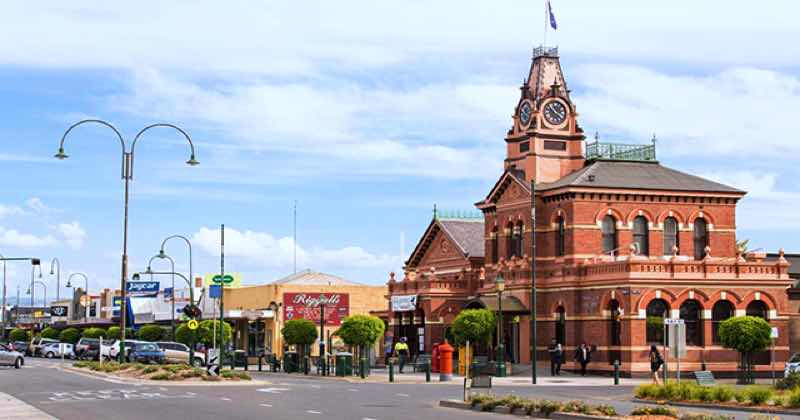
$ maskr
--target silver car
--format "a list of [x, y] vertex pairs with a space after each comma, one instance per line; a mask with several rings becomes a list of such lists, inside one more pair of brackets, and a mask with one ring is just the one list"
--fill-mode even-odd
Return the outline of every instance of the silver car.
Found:
[[69, 359], [75, 358], [74, 348], [73, 344], [65, 343], [51, 343], [43, 346], [41, 352], [42, 355], [47, 358], [62, 357]]
[[0, 344], [0, 365], [13, 366], [14, 368], [19, 369], [23, 366], [24, 362], [24, 357], [22, 353], [12, 350], [4, 344]]

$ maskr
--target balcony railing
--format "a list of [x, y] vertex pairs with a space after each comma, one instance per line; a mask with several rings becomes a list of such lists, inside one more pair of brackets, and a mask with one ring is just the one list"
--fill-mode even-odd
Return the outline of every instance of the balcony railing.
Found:
[[655, 142], [648, 145], [609, 143], [603, 143], [596, 141], [586, 145], [586, 156], [587, 160], [611, 160], [634, 161], [656, 161], [656, 151]]
[[542, 56], [549, 57], [558, 57], [558, 47], [554, 47], [538, 46], [533, 49], [533, 58], [542, 57]]

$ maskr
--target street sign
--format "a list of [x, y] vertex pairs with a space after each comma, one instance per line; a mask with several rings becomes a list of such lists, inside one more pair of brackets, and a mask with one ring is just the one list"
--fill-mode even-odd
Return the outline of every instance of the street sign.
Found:
[[189, 329], [194, 331], [195, 330], [199, 327], [199, 324], [197, 320], [193, 319], [189, 321], [188, 320], [187, 326]]
[[664, 319], [664, 324], [669, 325], [684, 325], [685, 323], [683, 319]]
[[218, 299], [222, 297], [222, 286], [220, 285], [211, 285], [209, 288], [209, 297], [213, 299]]
[[215, 349], [211, 349], [209, 353], [210, 357], [208, 362], [206, 371], [209, 376], [219, 376], [220, 366], [215, 362], [219, 359], [214, 350]]
[[779, 334], [778, 327], [772, 327], [771, 329], [771, 333], [770, 337], [773, 338], [778, 338], [779, 336]]
[[677, 323], [673, 324], [668, 324], [668, 336], [670, 356], [677, 359], [685, 357], [687, 353], [686, 344], [686, 327], [684, 323]]
[[212, 279], [212, 281], [216, 284], [223, 284], [227, 285], [232, 283], [234, 282], [234, 278], [231, 274], [227, 274], [225, 275], [215, 275]]

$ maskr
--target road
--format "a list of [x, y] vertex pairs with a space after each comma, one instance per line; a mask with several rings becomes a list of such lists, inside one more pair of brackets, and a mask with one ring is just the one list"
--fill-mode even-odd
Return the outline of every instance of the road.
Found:
[[[58, 363], [40, 359], [29, 359], [23, 369], [0, 368], [0, 393], [5, 393], [57, 419], [68, 420], [104, 419], [135, 420], [154, 418], [187, 418], [193, 420], [248, 419], [266, 418], [279, 419], [406, 420], [432, 420], [506, 418], [499, 415], [436, 407], [440, 399], [460, 399], [462, 390], [459, 384], [355, 384], [334, 380], [308, 379], [298, 376], [256, 374], [258, 379], [269, 381], [270, 385], [214, 386], [139, 386], [122, 384], [59, 370]], [[587, 386], [568, 386], [511, 386], [494, 389], [497, 394], [511, 393], [543, 399], [580, 399], [587, 402], [609, 404], [626, 413], [634, 406], [629, 401], [632, 387]], [[0, 405], [0, 419], [12, 418], [4, 410]], [[747, 420], [746, 413], [736, 417]]]

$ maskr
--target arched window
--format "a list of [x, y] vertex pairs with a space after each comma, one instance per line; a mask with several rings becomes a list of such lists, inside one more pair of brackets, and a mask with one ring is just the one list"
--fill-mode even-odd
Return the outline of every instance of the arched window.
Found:
[[679, 248], [678, 223], [676, 219], [672, 217], [667, 217], [664, 221], [663, 241], [664, 247], [663, 251], [664, 255], [672, 255], [673, 251], [673, 248]]
[[721, 300], [716, 302], [712, 309], [712, 326], [713, 344], [721, 344], [719, 334], [719, 327], [722, 322], [734, 316], [735, 312], [735, 309], [732, 303], [726, 300]]
[[694, 258], [697, 260], [702, 260], [707, 255], [705, 250], [709, 243], [708, 238], [708, 228], [706, 220], [701, 218], [697, 218], [694, 223]]
[[752, 316], [759, 317], [766, 320], [768, 319], [768, 307], [763, 301], [759, 300], [755, 300], [750, 302], [746, 308], [746, 316]]
[[702, 318], [701, 320], [702, 309], [700, 303], [695, 300], [687, 300], [680, 306], [680, 318], [684, 320], [686, 333], [686, 341], [687, 345], [700, 346], [703, 344], [702, 337]]
[[648, 305], [646, 309], [646, 323], [647, 327], [646, 336], [648, 344], [662, 344], [664, 337], [663, 332], [664, 318], [668, 316], [669, 307], [666, 301], [662, 299], [653, 299]]
[[565, 256], [565, 221], [563, 216], [559, 216], [557, 223], [556, 238], [555, 244], [556, 248], [556, 256]]
[[633, 228], [633, 241], [637, 248], [638, 255], [649, 255], [649, 239], [648, 220], [643, 216], [638, 216], [634, 219]]
[[604, 217], [602, 224], [602, 239], [603, 253], [608, 254], [614, 252], [617, 248], [617, 237], [616, 220], [612, 215], [608, 215]]
[[555, 337], [558, 343], [565, 347], [566, 344], [566, 314], [564, 306], [559, 306], [556, 310], [556, 314]]
[[525, 230], [523, 222], [518, 222], [515, 231], [515, 255], [519, 257], [524, 254], [524, 234]]
[[610, 330], [610, 342], [612, 346], [617, 346], [621, 345], [621, 312], [619, 302], [615, 299], [610, 300], [609, 308], [611, 317]]
[[508, 223], [506, 230], [507, 230], [506, 245], [506, 254], [509, 259], [514, 256], [515, 248], [514, 227], [513, 223]]
[[499, 244], [498, 237], [498, 228], [494, 227], [491, 233], [491, 239], [490, 237], [491, 245], [491, 259], [492, 263], [497, 263], [499, 259], [499, 252], [498, 248]]

